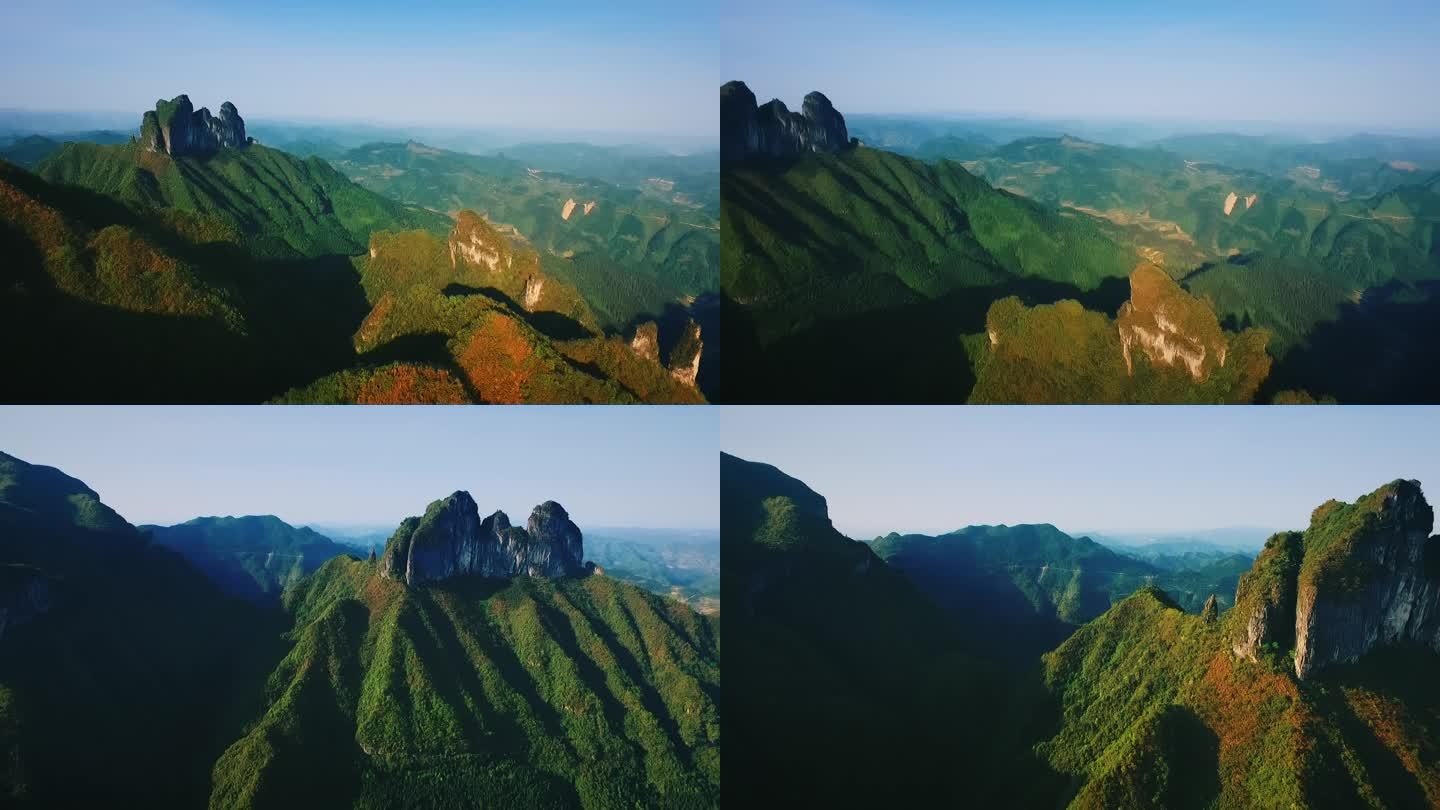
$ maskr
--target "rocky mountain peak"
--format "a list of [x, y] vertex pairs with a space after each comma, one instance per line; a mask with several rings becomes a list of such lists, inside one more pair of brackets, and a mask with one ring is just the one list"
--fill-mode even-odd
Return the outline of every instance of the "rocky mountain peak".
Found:
[[464, 575], [500, 578], [519, 576], [576, 576], [583, 572], [583, 534], [560, 505], [550, 500], [534, 508], [525, 529], [512, 527], [506, 513], [500, 510], [481, 520], [476, 503], [468, 492], [460, 491], [430, 504], [423, 516], [407, 518], [387, 542], [379, 564], [382, 575], [414, 585]]
[[475, 266], [495, 272], [511, 268], [514, 260], [513, 252], [506, 238], [481, 216], [467, 209], [456, 214], [456, 223], [448, 239], [448, 243], [452, 267], [458, 267], [460, 261], [465, 261]]
[[721, 87], [721, 153], [723, 163], [755, 157], [776, 158], [792, 158], [807, 152], [836, 152], [849, 144], [848, 131], [843, 117], [822, 93], [812, 92], [804, 98], [800, 112], [791, 112], [778, 98], [758, 107], [755, 95], [742, 81], [731, 81]]
[[1397, 480], [1349, 504], [1332, 500], [1313, 511], [1310, 527], [1303, 534], [1291, 532], [1273, 536], [1237, 589], [1236, 654], [1252, 659], [1269, 644], [1277, 651], [1293, 647], [1296, 677], [1306, 678], [1328, 664], [1354, 661], [1376, 646], [1400, 642], [1420, 643], [1440, 651], [1440, 537], [1432, 537], [1434, 514], [1417, 481]]
[[248, 144], [244, 121], [234, 104], [228, 101], [221, 104], [219, 117], [212, 116], [207, 107], [196, 111], [187, 95], [182, 94], [169, 101], [157, 100], [155, 109], [144, 114], [142, 120], [140, 144], [147, 151], [163, 152], [173, 156], [213, 154], [223, 148], [240, 148]]
[[1197, 381], [1204, 381], [1214, 369], [1225, 365], [1228, 343], [1215, 314], [1203, 301], [1188, 295], [1163, 271], [1151, 265], [1144, 265], [1133, 272], [1130, 278], [1131, 298], [1121, 306], [1117, 321], [1126, 367], [1133, 372], [1133, 351], [1144, 351], [1152, 364], [1182, 367]]

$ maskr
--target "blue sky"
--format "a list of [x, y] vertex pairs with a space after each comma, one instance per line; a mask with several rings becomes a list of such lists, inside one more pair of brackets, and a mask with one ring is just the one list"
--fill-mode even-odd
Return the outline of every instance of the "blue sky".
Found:
[[726, 0], [721, 24], [723, 80], [743, 79], [762, 101], [777, 96], [796, 109], [806, 91], [822, 89], [842, 113], [980, 113], [1097, 119], [1121, 118], [1333, 124], [1369, 129], [1440, 128], [1440, 14], [1440, 4], [1427, 0], [1214, 0], [1199, 2], [1139, 0], [956, 2], [933, 0]]
[[0, 17], [0, 108], [134, 111], [136, 118], [158, 98], [187, 93], [198, 108], [232, 100], [245, 117], [697, 135], [712, 135], [719, 129], [714, 74], [719, 63], [718, 4], [635, 0], [595, 3], [536, 0], [506, 3], [347, 0], [208, 2], [167, 0], [5, 0]]
[[734, 455], [775, 465], [825, 496], [838, 529], [862, 540], [891, 531], [946, 531], [974, 524], [1052, 523], [1067, 531], [1197, 529], [1242, 526], [1304, 529], [1314, 508], [1330, 498], [1350, 501], [1398, 477], [1421, 480], [1432, 503], [1440, 503], [1440, 408], [1306, 407], [899, 407], [895, 408], [787, 407], [725, 408], [721, 418], [721, 448]]
[[291, 523], [394, 524], [456, 490], [468, 490], [484, 512], [501, 509], [520, 522], [544, 500], [558, 500], [581, 527], [614, 526], [715, 529], [718, 525], [718, 414], [715, 408], [695, 407], [289, 407], [0, 407], [0, 449], [28, 462], [56, 467], [85, 482], [130, 522], [170, 524], [201, 515], [275, 514]]

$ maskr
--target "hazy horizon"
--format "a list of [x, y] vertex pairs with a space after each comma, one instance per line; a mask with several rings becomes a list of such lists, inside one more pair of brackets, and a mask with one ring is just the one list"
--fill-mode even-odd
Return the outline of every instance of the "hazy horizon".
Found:
[[583, 531], [592, 526], [710, 530], [719, 526], [717, 444], [719, 419], [708, 407], [525, 407], [253, 407], [11, 406], [0, 410], [0, 450], [31, 464], [53, 467], [84, 482], [131, 524], [170, 525], [201, 516], [274, 515], [293, 525], [392, 526], [457, 490], [470, 491], [483, 515], [500, 509], [521, 525], [535, 506], [549, 499], [561, 503]]
[[826, 497], [835, 527], [855, 540], [890, 533], [932, 533], [976, 525], [1052, 524], [1066, 531], [1127, 533], [1212, 531], [1223, 528], [1305, 529], [1312, 511], [1329, 498], [1350, 501], [1400, 477], [1430, 485], [1429, 500], [1440, 502], [1440, 407], [1237, 407], [1031, 406], [968, 407], [866, 406], [727, 408], [720, 418], [721, 450], [748, 460], [773, 465]]
[[[823, 91], [841, 112], [892, 115], [958, 114], [1058, 118], [1254, 122], [1373, 131], [1440, 131], [1440, 89], [1428, 78], [1440, 73], [1440, 7], [1415, 0], [1384, 0], [1360, 6], [1331, 0], [1266, 3], [1219, 0], [1198, 7], [1116, 0], [1080, 5], [1044, 0], [1020, 0], [1004, 4], [934, 4], [926, 0], [769, 3], [756, 0], [729, 0], [721, 23], [723, 79], [745, 80], [760, 101], [778, 97], [794, 109], [807, 91]], [[774, 48], [775, 41], [801, 42], [800, 48]]]
[[618, 7], [568, 4], [547, 0], [510, 7], [484, 8], [453, 0], [400, 4], [359, 4], [322, 0], [300, 6], [275, 0], [233, 4], [142, 0], [122, 5], [86, 0], [22, 1], [5, 10], [6, 25], [0, 31], [0, 70], [19, 79], [0, 87], [0, 108], [43, 112], [92, 111], [141, 114], [159, 99], [186, 93], [198, 109], [232, 101], [245, 118], [467, 128], [649, 133], [659, 136], [712, 136], [719, 131], [712, 79], [718, 61], [717, 14], [713, 9], [645, 0]]

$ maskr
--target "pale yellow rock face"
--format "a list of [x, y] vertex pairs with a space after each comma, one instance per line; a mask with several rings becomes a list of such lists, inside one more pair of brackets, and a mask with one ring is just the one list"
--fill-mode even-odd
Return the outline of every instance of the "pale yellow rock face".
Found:
[[1226, 216], [1229, 216], [1234, 208], [1239, 198], [1237, 194], [1232, 191], [1228, 195], [1224, 203], [1224, 212]]
[[567, 199], [562, 208], [562, 219], [568, 221], [578, 204], [573, 199]]

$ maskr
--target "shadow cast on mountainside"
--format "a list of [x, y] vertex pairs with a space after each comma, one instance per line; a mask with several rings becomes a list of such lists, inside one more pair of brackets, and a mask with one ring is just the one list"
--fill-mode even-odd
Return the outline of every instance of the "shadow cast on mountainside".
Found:
[[1087, 309], [1113, 315], [1129, 296], [1128, 278], [1110, 277], [1094, 290], [1084, 291], [1071, 285], [1033, 278], [1012, 278], [1000, 286], [960, 289], [939, 297], [901, 306], [821, 321], [767, 344], [760, 343], [752, 313], [727, 298], [722, 305], [722, 328], [731, 343], [723, 403], [806, 403], [811, 402], [912, 404], [965, 402], [975, 383], [973, 365], [961, 337], [984, 332], [986, 315], [993, 301], [1014, 295], [1030, 306], [1068, 299], [1078, 300]]
[[1304, 342], [1276, 362], [1257, 399], [1268, 403], [1279, 390], [1304, 389], [1318, 398], [1328, 394], [1344, 404], [1407, 404], [1440, 402], [1440, 355], [1434, 348], [1440, 345], [1440, 282], [1428, 281], [1415, 284], [1425, 300], [1393, 300], [1393, 286], [1378, 294], [1370, 290], [1359, 304], [1342, 304], [1339, 319], [1317, 325]]
[[189, 266], [200, 283], [199, 296], [222, 290], [245, 321], [243, 328], [230, 328], [218, 318], [145, 312], [84, 300], [58, 288], [45, 268], [46, 256], [28, 236], [10, 224], [0, 222], [0, 253], [7, 257], [7, 273], [0, 299], [0, 332], [9, 332], [10, 345], [28, 347], [10, 356], [0, 401], [231, 403], [258, 402], [353, 363], [351, 337], [369, 310], [358, 275], [348, 257], [336, 255], [302, 259], [259, 259], [237, 244], [226, 242], [191, 243], [155, 218], [148, 218], [116, 200], [77, 187], [46, 184], [34, 175], [18, 172], [5, 178], [41, 203], [62, 210], [93, 231], [120, 224]]
[[442, 289], [442, 294], [448, 297], [463, 297], [473, 295], [480, 295], [498, 302], [511, 314], [523, 320], [536, 330], [551, 340], [572, 340], [595, 336], [593, 332], [574, 319], [561, 313], [550, 311], [530, 312], [501, 290], [491, 287], [478, 287], [452, 282]]

